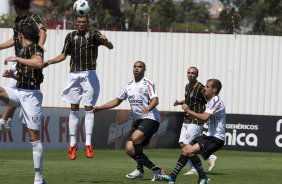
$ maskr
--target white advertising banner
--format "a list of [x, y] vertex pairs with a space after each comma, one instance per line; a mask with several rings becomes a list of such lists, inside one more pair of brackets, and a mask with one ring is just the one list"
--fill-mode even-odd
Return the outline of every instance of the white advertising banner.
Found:
[[[68, 127], [69, 109], [65, 108], [44, 108], [43, 113], [41, 127], [41, 131], [40, 135], [44, 148], [51, 149], [66, 149], [69, 145], [69, 132]], [[19, 120], [19, 109], [15, 112], [12, 123], [12, 127], [10, 131], [0, 134], [0, 149], [30, 149], [29, 136], [27, 130], [23, 124]], [[77, 139], [79, 147], [83, 148], [85, 140], [84, 132], [84, 111], [80, 111], [80, 115], [78, 129], [78, 135]], [[3, 107], [0, 107], [1, 112], [3, 112]]]

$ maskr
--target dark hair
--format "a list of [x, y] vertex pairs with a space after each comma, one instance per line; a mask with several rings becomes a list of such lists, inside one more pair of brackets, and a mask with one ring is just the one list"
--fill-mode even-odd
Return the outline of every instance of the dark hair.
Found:
[[33, 26], [30, 24], [22, 24], [19, 29], [19, 33], [22, 33], [25, 38], [25, 39], [35, 42], [36, 36], [37, 38], [38, 33], [34, 26]]
[[195, 69], [197, 73], [196, 73], [198, 77], [199, 71], [196, 67], [192, 66], [193, 67], [189, 67], [189, 69]]
[[146, 68], [146, 64], [142, 61], [137, 61], [134, 63], [141, 63], [142, 64], [144, 68]]
[[88, 23], [89, 21], [89, 17], [88, 16], [84, 16], [76, 15], [75, 17], [75, 21], [77, 21], [77, 18], [84, 18], [85, 17]]
[[10, 5], [11, 5], [18, 8], [18, 9], [23, 10], [29, 10], [30, 8], [30, 6], [31, 0], [10, 0]]
[[211, 84], [212, 88], [216, 88], [217, 89], [217, 93], [218, 95], [220, 91], [222, 87], [222, 86], [221, 82], [217, 79], [210, 79], [206, 82], [211, 82]]

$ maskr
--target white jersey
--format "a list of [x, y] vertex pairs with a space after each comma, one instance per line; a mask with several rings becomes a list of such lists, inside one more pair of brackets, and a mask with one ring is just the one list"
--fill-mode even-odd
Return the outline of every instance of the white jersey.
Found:
[[205, 113], [206, 112], [213, 115], [212, 116], [207, 122], [208, 126], [208, 132], [205, 134], [208, 136], [213, 136], [225, 141], [225, 132], [226, 120], [225, 107], [223, 102], [219, 96], [216, 96], [207, 102]]
[[118, 98], [122, 100], [126, 100], [128, 98], [134, 117], [135, 120], [142, 119], [151, 119], [160, 122], [160, 115], [156, 107], [151, 110], [148, 114], [141, 114], [141, 110], [147, 107], [151, 101], [151, 99], [158, 96], [156, 88], [154, 82], [147, 78], [148, 77], [143, 77], [140, 81], [136, 83], [134, 80], [128, 83], [123, 89], [118, 96]]

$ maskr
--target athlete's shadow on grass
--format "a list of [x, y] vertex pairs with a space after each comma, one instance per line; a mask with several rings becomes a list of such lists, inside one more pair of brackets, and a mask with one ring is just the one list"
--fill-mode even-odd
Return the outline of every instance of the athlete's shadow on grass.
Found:
[[106, 180], [108, 181], [102, 180], [104, 181], [80, 181], [77, 183], [83, 183], [81, 184], [86, 183], [94, 183], [92, 184], [103, 183], [110, 184], [121, 183], [121, 184], [125, 182], [121, 181], [113, 180]]
[[213, 172], [211, 173], [205, 173], [208, 175], [219, 175], [217, 176], [223, 175], [227, 175], [224, 173], [219, 173]]
[[135, 180], [121, 181], [114, 180], [110, 180], [104, 181], [106, 180], [100, 181], [80, 181], [77, 183], [83, 183], [81, 184], [86, 183], [87, 183], [100, 184], [98, 183], [105, 184], [120, 184], [135, 183], [143, 183], [145, 181], [150, 181], [150, 179], [139, 179], [141, 180], [136, 179]]

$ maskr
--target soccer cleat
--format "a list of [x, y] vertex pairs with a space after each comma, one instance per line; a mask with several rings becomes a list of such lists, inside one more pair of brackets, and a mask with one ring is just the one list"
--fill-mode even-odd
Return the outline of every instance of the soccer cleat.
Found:
[[206, 179], [200, 179], [198, 180], [198, 184], [207, 184], [211, 181], [210, 180], [209, 178], [204, 178]]
[[8, 131], [11, 129], [11, 125], [12, 119], [10, 118], [6, 121], [5, 126], [5, 130]]
[[35, 179], [34, 184], [47, 184], [44, 179], [41, 181], [36, 180]]
[[11, 120], [13, 119], [9, 118], [8, 120], [0, 119], [0, 132], [6, 132], [10, 130], [11, 128]]
[[191, 169], [189, 170], [185, 173], [182, 175], [198, 175], [198, 174], [196, 170], [197, 169]]
[[160, 169], [156, 171], [153, 171], [153, 175], [154, 174], [152, 179], [150, 180], [152, 181], [156, 181], [161, 179], [157, 176], [160, 175], [162, 175], [166, 172], [162, 169]]
[[212, 154], [211, 159], [209, 159], [208, 164], [209, 168], [208, 166], [208, 172], [211, 172], [215, 166], [215, 161], [216, 163], [217, 158], [214, 154], [213, 156]]
[[143, 178], [144, 174], [137, 169], [132, 172], [126, 175], [126, 177], [132, 179], [139, 178]]
[[69, 159], [71, 160], [75, 160], [76, 158], [76, 152], [78, 148], [77, 144], [73, 145], [75, 146], [69, 146], [68, 153], [69, 151]]
[[85, 145], [86, 157], [89, 158], [93, 158], [94, 154], [93, 147], [92, 145], [87, 145], [86, 147]]
[[163, 180], [168, 182], [170, 184], [175, 184], [175, 180], [172, 178], [170, 177], [172, 176], [161, 174], [163, 175], [157, 175], [158, 177], [159, 178]]

